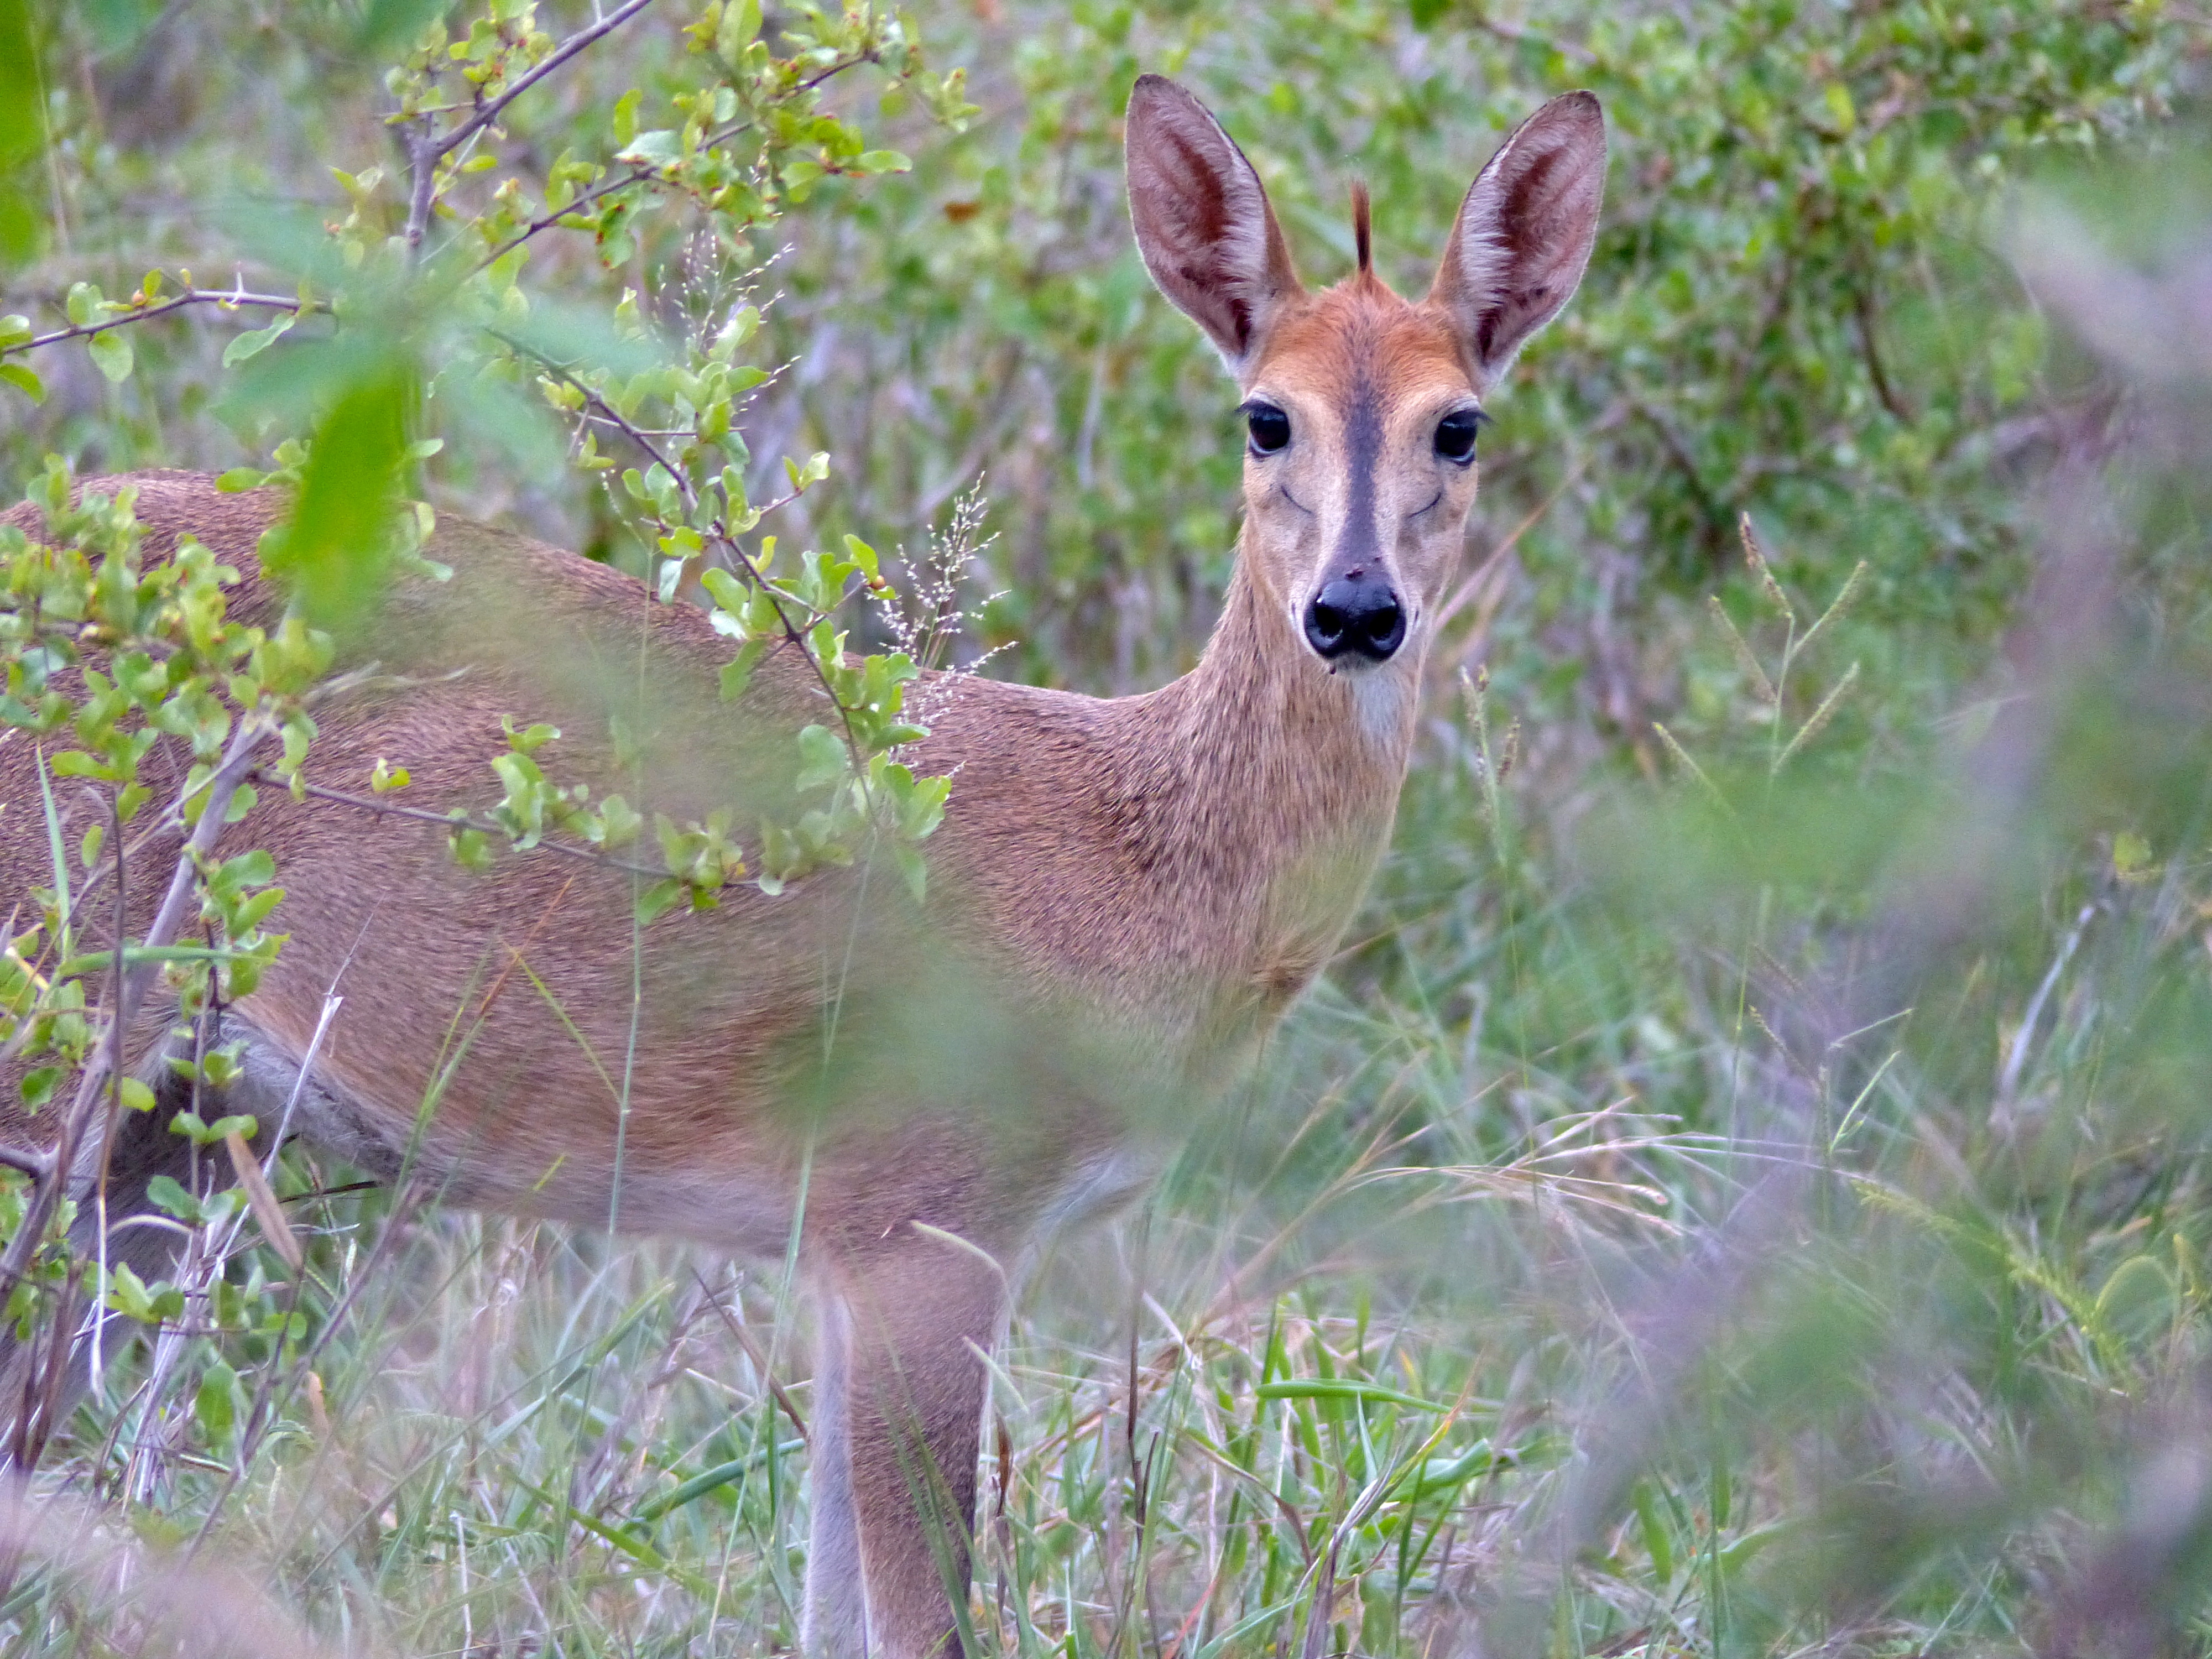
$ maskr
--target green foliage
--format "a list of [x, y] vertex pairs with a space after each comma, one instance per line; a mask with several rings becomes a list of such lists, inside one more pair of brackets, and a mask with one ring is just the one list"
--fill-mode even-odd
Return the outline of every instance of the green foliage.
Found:
[[[1, 394], [40, 403], [47, 388], [28, 359], [79, 344], [114, 394], [139, 386], [141, 331], [182, 313], [275, 314], [222, 346], [222, 419], [274, 465], [228, 467], [223, 489], [281, 489], [289, 504], [257, 551], [289, 603], [280, 622], [247, 628], [227, 615], [232, 571], [189, 537], [163, 562], [141, 564], [131, 489], [74, 501], [69, 468], [51, 455], [30, 489], [44, 528], [0, 530], [0, 719], [37, 743], [53, 885], [24, 896], [0, 975], [0, 1052], [20, 1062], [24, 1109], [68, 1101], [53, 1154], [21, 1160], [29, 1195], [9, 1192], [1, 1270], [18, 1334], [67, 1332], [84, 1275], [94, 1303], [160, 1326], [213, 1294], [249, 1200], [290, 1266], [301, 1254], [245, 1144], [254, 1121], [196, 1109], [240, 1077], [238, 1048], [212, 1042], [221, 1005], [249, 994], [283, 941], [268, 927], [285, 896], [267, 853], [213, 854], [213, 830], [253, 809], [256, 775], [343, 803], [356, 799], [307, 780], [314, 700], [345, 688], [331, 675], [340, 646], [372, 620], [394, 572], [447, 578], [424, 555], [435, 514], [412, 490], [446, 439], [420, 434], [438, 416], [471, 436], [514, 416], [513, 388], [532, 381], [574, 434], [573, 458], [585, 479], [616, 466], [597, 447], [610, 438], [644, 464], [625, 471], [643, 573], [665, 601], [709, 573], [730, 605], [715, 615], [742, 653], [724, 686], [734, 696], [762, 647], [785, 640], [813, 663], [837, 722], [800, 732], [798, 798], [757, 824], [757, 880], [769, 890], [884, 846], [918, 894], [946, 781], [916, 781], [893, 752], [925, 733], [902, 708], [916, 670], [902, 654], [847, 656], [834, 615], [854, 579], [885, 593], [872, 552], [854, 538], [770, 576], [775, 538], [745, 542], [781, 502], [750, 503], [738, 416], [769, 371], [742, 359], [759, 313], [733, 306], [693, 326], [630, 286], [605, 292], [610, 318], [595, 326], [542, 301], [521, 279], [531, 256], [569, 241], [611, 271], [679, 216], [723, 264], [830, 179], [868, 179], [909, 165], [825, 102], [825, 88], [864, 68], [942, 123], [965, 120], [960, 77], [927, 70], [908, 21], [862, 6], [783, 18], [772, 51], [757, 5], [706, 4], [684, 32], [683, 61], [621, 96], [551, 161], [507, 131], [511, 107], [645, 9], [639, 0], [558, 40], [526, 3], [493, 0], [456, 40], [436, 18], [377, 16], [368, 33], [411, 40], [385, 87], [406, 166], [336, 168], [345, 216], [274, 237], [262, 258], [287, 267], [280, 292], [211, 291], [156, 265], [120, 301], [75, 273], [46, 333], [23, 314], [0, 318]], [[123, 1021], [153, 973], [166, 980], [191, 1057], [171, 1062], [192, 1101], [169, 1125], [194, 1145], [192, 1187], [161, 1176], [148, 1196], [191, 1237], [178, 1285], [142, 1283], [101, 1247], [86, 1261], [66, 1242], [78, 1148], [96, 1145], [101, 1107], [151, 1109], [146, 1082], [119, 1075]], [[619, 860], [643, 826], [628, 802], [550, 779], [534, 756], [559, 732], [507, 720], [498, 803], [483, 815], [380, 806], [409, 776], [380, 757], [363, 806], [445, 822], [456, 858], [480, 867], [501, 843], [526, 854], [557, 836], [575, 855]], [[188, 769], [154, 835], [185, 838], [178, 878], [197, 898], [197, 925], [166, 903], [147, 938], [82, 948], [95, 926], [70, 893], [72, 851], [82, 884], [120, 881], [125, 848], [174, 845], [135, 829], [165, 743]], [[703, 909], [750, 869], [729, 811], [691, 823], [654, 819], [665, 873], [641, 890], [641, 921], [681, 901]], [[246, 1409], [238, 1372], [199, 1340], [192, 1419], [216, 1455], [258, 1443], [266, 1398]], [[19, 161], [14, 137], [0, 152], [0, 259], [22, 254]], [[94, 789], [107, 817], [64, 849], [52, 793], [58, 785]], [[50, 132], [39, 157], [53, 180], [97, 191], [102, 174]], [[788, 468], [792, 500], [828, 476], [820, 454]], [[180, 1374], [175, 1345], [156, 1349], [155, 1395]], [[199, 1158], [221, 1147], [244, 1185], [228, 1188]], [[256, 1329], [268, 1298], [258, 1293], [229, 1328]], [[282, 736], [282, 759], [258, 763], [260, 739]], [[0, 15], [0, 41], [24, 33], [14, 12]]]
[[[328, 640], [292, 617], [272, 631], [230, 620], [224, 589], [237, 575], [189, 537], [167, 561], [142, 565], [131, 490], [71, 501], [70, 479], [57, 464], [36, 486], [45, 529], [35, 537], [14, 526], [0, 526], [0, 643], [7, 659], [0, 720], [38, 741], [47, 773], [100, 786], [118, 831], [134, 823], [153, 793], [143, 770], [155, 744], [168, 737], [191, 757], [184, 790], [167, 809], [181, 825], [196, 823], [211, 779], [240, 721], [284, 734], [287, 758], [271, 769], [287, 778], [313, 727], [304, 698], [330, 663]], [[33, 896], [42, 908], [9, 945], [10, 995], [3, 1040], [17, 1038], [70, 1068], [82, 1062], [94, 1033], [82, 1014], [81, 976], [107, 971], [112, 955], [80, 953], [76, 944], [88, 926], [70, 905], [65, 862], [57, 860], [55, 885]], [[247, 993], [279, 942], [261, 927], [282, 895], [266, 854], [249, 854], [204, 867], [200, 901], [207, 945], [165, 957], [165, 971], [227, 998]], [[97, 826], [85, 836], [76, 861], [87, 876], [100, 866], [106, 834]], [[83, 665], [88, 648], [102, 653], [106, 673]], [[252, 799], [248, 787], [228, 803], [240, 815]]]
[[[858, 205], [865, 233], [802, 226], [786, 299], [768, 322], [777, 351], [808, 367], [768, 394], [768, 420], [836, 453], [850, 480], [819, 521], [883, 544], [905, 536], [979, 464], [991, 469], [1006, 533], [994, 621], [1030, 678], [1133, 690], [1189, 664], [1229, 566], [1239, 452], [1231, 389], [1204, 343], [1152, 293], [1131, 245], [1120, 191], [1120, 113], [1138, 71], [1180, 73], [1206, 99], [1261, 172], [1310, 283], [1334, 282], [1350, 269], [1349, 178], [1370, 186], [1381, 271], [1407, 294], [1425, 290], [1461, 194], [1505, 129], [1552, 94], [1587, 86], [1605, 100], [1613, 150], [1601, 243], [1581, 295], [1495, 398], [1473, 550], [1509, 549], [1492, 659], [1527, 714], [1589, 719], [1637, 743], [1685, 670], [1674, 596], [1723, 577], [1739, 514], [1751, 510], [1790, 552], [1791, 579], [1830, 592], [1860, 557], [1870, 564], [1863, 618], [1917, 629], [1923, 656], [1862, 718], [1895, 734], [1927, 715], [1996, 629], [2023, 573], [2015, 496], [1991, 470], [2047, 441], [2051, 381], [2040, 313], [1981, 245], [2008, 191], [2054, 162], [2138, 134], [2186, 83], [2203, 28], [2155, 8], [2094, 3], [1786, 7], [1712, 3], [1667, 9], [1442, 5], [1418, 28], [1398, 4], [1036, 8], [975, 33], [1023, 112], [917, 153], [917, 168]], [[1611, 612], [1628, 637], [1592, 679], [1591, 615]], [[1542, 676], [1523, 665], [1540, 642], [1574, 659]]]
[[[285, 487], [295, 501], [259, 552], [309, 626], [341, 634], [369, 615], [396, 563], [416, 563], [434, 517], [404, 485], [446, 441], [413, 438], [432, 409], [452, 409], [462, 433], [513, 416], [501, 388], [532, 382], [574, 431], [574, 460], [586, 477], [620, 465], [599, 448], [609, 440], [644, 463], [622, 471], [647, 578], [665, 599], [708, 574], [733, 582], [719, 623], [742, 647], [724, 688], [735, 696], [767, 641], [787, 639], [812, 659], [839, 714], [848, 788], [758, 826], [759, 879], [775, 888], [881, 838], [918, 882], [918, 837], [933, 820], [908, 805], [914, 782], [887, 755], [921, 730], [901, 715], [912, 665], [896, 658], [843, 657], [847, 633], [830, 625], [854, 577], [884, 592], [871, 551], [848, 537], [848, 555], [802, 554], [797, 569], [770, 579], [775, 538], [745, 545], [763, 520], [827, 477], [826, 454], [789, 466], [790, 495], [755, 507], [748, 497], [739, 411], [769, 371], [738, 356], [756, 337], [759, 312], [739, 303], [687, 319], [650, 316], [629, 287], [597, 331], [536, 304], [524, 268], [546, 245], [581, 238], [602, 268], [618, 269], [677, 220], [703, 226], [713, 260], [727, 262], [830, 178], [868, 179], [909, 165], [824, 103], [826, 87], [865, 67], [941, 123], [966, 119], [961, 76], [928, 70], [908, 21], [865, 6], [784, 20], [775, 50], [761, 39], [758, 7], [715, 3], [686, 27], [678, 71], [614, 98], [610, 129], [581, 131], [546, 164], [526, 145], [501, 143], [527, 94], [641, 10], [630, 4], [562, 42], [538, 26], [533, 5], [495, 3], [457, 40], [430, 21], [384, 83], [409, 165], [337, 171], [348, 210], [321, 245], [293, 247], [298, 299], [196, 289], [187, 270], [173, 295], [157, 269], [122, 301], [82, 279], [68, 290], [65, 329], [35, 337], [25, 319], [0, 324], [0, 354], [83, 338], [102, 374], [119, 386], [132, 372], [129, 325], [196, 305], [249, 304], [280, 313], [267, 327], [234, 336], [221, 356], [244, 377], [225, 408], [233, 426], [265, 434], [271, 424], [312, 421], [316, 434], [276, 442], [274, 470], [229, 469], [226, 488]], [[525, 850], [552, 827], [600, 848], [625, 845], [635, 830], [619, 801], [611, 822], [513, 755], [500, 762], [499, 830]], [[701, 908], [748, 866], [724, 826], [700, 823], [661, 838], [672, 862], [651, 908], [676, 896]], [[464, 824], [453, 836], [456, 854], [475, 862], [489, 850], [480, 826]], [[25, 367], [13, 380], [27, 396], [43, 391]], [[679, 124], [641, 131], [661, 110]]]
[[[40, 242], [40, 216], [34, 202], [45, 124], [34, 13], [28, 0], [0, 0], [0, 271], [26, 264]], [[20, 374], [0, 376], [35, 397], [36, 381], [26, 385]]]

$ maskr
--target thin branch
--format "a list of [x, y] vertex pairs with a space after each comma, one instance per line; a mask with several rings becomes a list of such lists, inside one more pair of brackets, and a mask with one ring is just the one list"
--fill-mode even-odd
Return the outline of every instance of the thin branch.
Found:
[[806, 1421], [781, 1382], [775, 1376], [769, 1360], [751, 1335], [736, 1318], [695, 1267], [693, 1274], [708, 1302], [760, 1375], [777, 1405], [784, 1411], [803, 1442], [811, 1442]]
[[1855, 286], [1854, 311], [1862, 343], [1863, 357], [1877, 398], [1890, 415], [1903, 425], [1912, 425], [1914, 414], [1895, 389], [1887, 374], [1879, 346], [1876, 319], [1869, 281]]
[[[449, 830], [471, 830], [488, 836], [505, 837], [507, 832], [500, 825], [461, 813], [446, 813], [406, 805], [371, 796], [362, 796], [301, 780], [298, 786], [306, 795], [376, 814], [404, 818]], [[544, 849], [655, 880], [672, 872], [638, 865], [599, 849], [541, 838], [531, 850]], [[257, 768], [253, 778], [283, 785], [283, 780], [271, 780]]]
[[195, 288], [161, 302], [138, 308], [100, 322], [74, 325], [0, 349], [0, 356], [10, 356], [75, 338], [89, 337], [134, 323], [149, 320], [192, 305], [213, 303], [225, 309], [252, 307], [286, 311], [296, 314], [325, 310], [321, 303], [276, 295], [237, 290], [212, 290]]
[[[483, 257], [471, 270], [471, 275], [491, 265], [540, 234], [599, 200], [632, 186], [654, 181], [662, 163], [647, 162], [634, 164], [629, 172], [584, 192], [573, 201], [531, 222], [514, 235]], [[810, 91], [836, 75], [875, 59], [871, 54], [837, 60], [814, 76], [799, 82], [793, 91]], [[750, 118], [715, 131], [701, 141], [700, 150], [706, 153], [751, 129], [757, 124]]]
[[495, 99], [476, 108], [473, 113], [441, 137], [434, 133], [432, 112], [418, 111], [411, 119], [416, 130], [406, 143], [410, 176], [410, 207], [404, 236], [410, 261], [418, 256], [435, 203], [438, 164], [449, 154], [494, 124], [509, 104], [595, 42], [652, 3], [652, 0], [629, 0], [615, 12], [571, 37]]
[[411, 178], [409, 213], [404, 237], [410, 262], [419, 252], [433, 205], [435, 173], [428, 117], [420, 118], [417, 132], [406, 142]]
[[1723, 504], [1705, 479], [1696, 460], [1684, 441], [1663, 416], [1640, 399], [1631, 404], [1631, 413], [1644, 420], [1656, 432], [1668, 459], [1681, 474], [1705, 518], [1709, 539], [1717, 542], [1729, 517]]
[[657, 164], [640, 164], [621, 177], [582, 193], [572, 202], [528, 223], [523, 229], [482, 258], [470, 274], [483, 270], [529, 241], [538, 234], [607, 196], [652, 179]]
[[[741, 546], [724, 520], [717, 518], [708, 527], [714, 538], [736, 559], [757, 589], [768, 594], [787, 641], [799, 649], [838, 715], [854, 775], [865, 792], [867, 788], [866, 770], [851, 722], [851, 714], [832, 688], [824, 667], [808, 647], [805, 635], [825, 615], [809, 611], [804, 623], [795, 624], [785, 609], [785, 601], [793, 598], [769, 580]], [[510, 348], [526, 355], [580, 392], [605, 422], [621, 432], [673, 479], [688, 507], [696, 511], [697, 494], [687, 473], [670, 461], [644, 431], [616, 410], [596, 391], [562, 365], [520, 341], [496, 331], [489, 331]], [[795, 498], [795, 492], [763, 508], [763, 514]]]
[[510, 103], [582, 51], [652, 4], [653, 0], [629, 0], [628, 3], [562, 42], [543, 61], [447, 136], [425, 149], [420, 160], [425, 164], [434, 164], [484, 128], [493, 124]]
[[17, 1170], [36, 1181], [44, 1181], [52, 1171], [52, 1161], [49, 1156], [36, 1150], [0, 1143], [0, 1166]]

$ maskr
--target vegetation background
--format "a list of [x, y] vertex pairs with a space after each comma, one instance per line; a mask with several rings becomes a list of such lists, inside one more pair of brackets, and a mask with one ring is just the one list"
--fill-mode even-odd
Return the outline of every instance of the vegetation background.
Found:
[[[925, 548], [972, 488], [987, 501], [963, 651], [999, 672], [1111, 694], [1155, 685], [1194, 659], [1232, 556], [1238, 444], [1229, 381], [1146, 280], [1127, 231], [1117, 121], [1141, 69], [1177, 75], [1207, 99], [1266, 178], [1310, 281], [1349, 267], [1348, 181], [1368, 180], [1385, 276], [1422, 288], [1461, 192], [1504, 130], [1547, 94], [1585, 85], [1605, 99], [1614, 145], [1603, 235], [1583, 293], [1502, 389], [1399, 841], [1353, 944], [1142, 1212], [1064, 1243], [1005, 1349], [975, 1614], [983, 1650], [1036, 1655], [2200, 1653], [2212, 1644], [2212, 1213], [2211, 567], [2203, 557], [2212, 354], [2212, 179], [2203, 124], [2212, 15], [2129, 0], [1078, 5], [975, 0], [912, 18], [934, 67], [967, 69], [964, 131], [863, 65], [823, 95], [912, 166], [796, 190], [749, 224], [665, 219], [543, 246], [521, 281], [582, 342], [628, 288], [664, 329], [756, 299], [768, 380], [742, 416], [756, 495], [816, 450], [831, 471], [775, 521], [787, 544]], [[269, 1299], [286, 1266], [247, 1249], [173, 1346], [124, 1355], [38, 1477], [44, 1521], [0, 1606], [8, 1652], [100, 1654], [221, 1627], [225, 1650], [653, 1654], [788, 1647], [805, 1529], [803, 1355], [775, 1271], [417, 1206], [299, 1163], [283, 1179], [311, 1254], [289, 1313]], [[149, 267], [279, 295], [404, 218], [386, 71], [427, 21], [421, 5], [0, 4], [0, 75], [44, 127], [0, 137], [3, 308], [60, 330], [76, 282], [125, 295]], [[271, 343], [258, 381], [225, 370], [248, 317], [201, 304], [133, 327], [124, 374], [76, 340], [25, 354], [44, 399], [0, 386], [0, 483], [12, 500], [56, 453], [76, 472], [258, 465], [321, 395]], [[568, 458], [573, 429], [517, 398], [497, 365], [448, 374], [428, 338], [421, 489], [437, 506], [635, 563], [637, 508]], [[625, 90], [653, 109], [691, 76], [673, 5], [613, 31], [507, 112], [501, 163], [543, 180], [565, 150], [605, 159]], [[557, 39], [592, 20], [551, 3], [537, 18]], [[763, 40], [811, 26], [770, 8]]]

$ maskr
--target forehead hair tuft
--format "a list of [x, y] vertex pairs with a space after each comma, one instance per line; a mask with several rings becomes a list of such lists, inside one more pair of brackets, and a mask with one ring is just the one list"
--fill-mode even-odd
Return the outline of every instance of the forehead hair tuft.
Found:
[[1370, 203], [1367, 187], [1363, 180], [1354, 180], [1351, 187], [1357, 270], [1361, 276], [1371, 275]]

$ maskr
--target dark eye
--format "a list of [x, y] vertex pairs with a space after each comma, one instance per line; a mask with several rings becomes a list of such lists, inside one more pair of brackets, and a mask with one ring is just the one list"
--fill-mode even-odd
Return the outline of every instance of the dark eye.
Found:
[[1265, 403], [1252, 403], [1244, 407], [1249, 436], [1250, 452], [1257, 456], [1273, 454], [1285, 448], [1291, 440], [1291, 425], [1287, 415], [1280, 409]]
[[1485, 418], [1478, 410], [1458, 410], [1444, 416], [1438, 424], [1434, 439], [1436, 451], [1441, 456], [1454, 462], [1464, 463], [1471, 459], [1474, 453], [1479, 427]]

